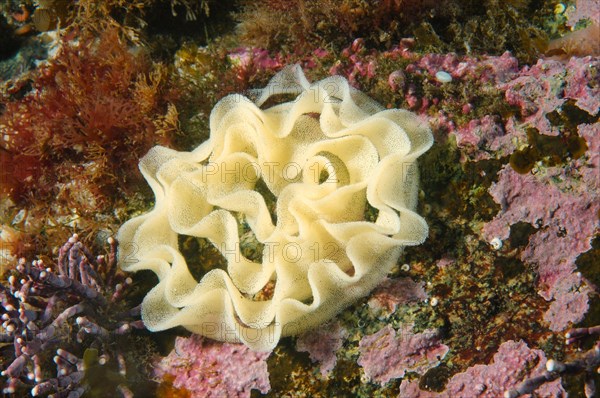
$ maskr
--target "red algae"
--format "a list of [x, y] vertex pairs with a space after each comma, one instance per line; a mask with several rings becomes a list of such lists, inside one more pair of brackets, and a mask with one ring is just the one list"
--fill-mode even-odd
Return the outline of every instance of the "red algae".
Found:
[[[129, 197], [141, 177], [137, 171], [138, 160], [154, 144], [168, 144], [177, 128], [177, 114], [169, 104], [177, 97], [164, 66], [152, 63], [142, 51], [134, 52], [120, 36], [116, 28], [108, 29], [98, 36], [88, 32], [79, 32], [75, 42], [76, 29], [73, 29], [58, 40], [57, 54], [28, 75], [30, 83], [6, 95], [0, 119], [0, 132], [2, 139], [0, 154], [1, 192], [6, 204], [10, 203], [1, 221], [4, 225], [10, 223], [24, 232], [23, 239], [32, 236], [44, 239], [35, 243], [42, 246], [46, 239], [59, 242], [73, 232], [73, 226], [83, 235], [96, 234], [99, 228], [106, 227], [116, 229], [118, 215], [114, 211], [114, 206]], [[34, 254], [30, 252], [18, 252], [19, 256]], [[19, 219], [18, 214], [26, 215]]]
[[[164, 72], [160, 68], [153, 70], [145, 57], [133, 55], [114, 30], [103, 33], [97, 40], [91, 37], [80, 37], [78, 43], [63, 42], [56, 58], [42, 67], [33, 82], [34, 89], [23, 97], [6, 103], [0, 122], [2, 128], [5, 165], [14, 164], [19, 166], [8, 168], [18, 172], [5, 178], [15, 183], [2, 186], [16, 201], [31, 194], [40, 197], [53, 194], [54, 182], [60, 177], [57, 168], [67, 163], [95, 162], [101, 170], [80, 170], [94, 183], [113, 184], [124, 180], [115, 178], [122, 172], [134, 168], [140, 156], [156, 143], [168, 143], [168, 138], [158, 134], [149, 113], [157, 112], [166, 105], [164, 94]], [[113, 176], [112, 180], [98, 181], [107, 177]]]

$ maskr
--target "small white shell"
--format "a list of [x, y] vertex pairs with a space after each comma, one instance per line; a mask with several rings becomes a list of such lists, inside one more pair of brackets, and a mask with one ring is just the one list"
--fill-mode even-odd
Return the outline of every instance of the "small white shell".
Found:
[[444, 71], [439, 71], [435, 74], [435, 78], [441, 83], [448, 83], [452, 81], [452, 76], [448, 73]]

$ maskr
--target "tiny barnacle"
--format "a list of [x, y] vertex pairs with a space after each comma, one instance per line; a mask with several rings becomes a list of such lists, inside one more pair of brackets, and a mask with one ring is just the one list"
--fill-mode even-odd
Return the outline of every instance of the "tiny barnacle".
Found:
[[490, 244], [494, 250], [499, 250], [502, 248], [503, 244], [502, 240], [500, 238], [496, 237], [490, 241]]

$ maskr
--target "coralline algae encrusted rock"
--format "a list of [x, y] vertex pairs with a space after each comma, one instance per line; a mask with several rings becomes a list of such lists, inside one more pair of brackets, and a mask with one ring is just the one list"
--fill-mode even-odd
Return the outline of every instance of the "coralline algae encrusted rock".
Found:
[[568, 19], [567, 26], [575, 26], [579, 21], [584, 19], [588, 19], [595, 23], [600, 24], [600, 3], [594, 0], [576, 0], [576, 8], [567, 10]]
[[[530, 349], [525, 342], [511, 340], [502, 344], [489, 365], [478, 365], [468, 368], [465, 372], [454, 375], [448, 382], [444, 392], [438, 393], [421, 390], [418, 382], [414, 381], [403, 380], [401, 384], [399, 398], [496, 398], [504, 396], [505, 391], [515, 387], [525, 378], [539, 376], [545, 372], [546, 357], [543, 351], [538, 349]], [[558, 379], [545, 384], [536, 390], [536, 397], [565, 397], [566, 393]]]
[[314, 362], [318, 362], [320, 366], [320, 372], [323, 377], [327, 377], [333, 370], [336, 364], [337, 360], [336, 352], [341, 348], [349, 334], [347, 330], [338, 323], [334, 321], [322, 325], [315, 330], [308, 331], [299, 336], [296, 342], [296, 348], [298, 352], [308, 352], [310, 359]]
[[428, 329], [420, 333], [413, 332], [413, 325], [408, 325], [397, 331], [388, 325], [379, 331], [371, 335], [363, 337], [359, 344], [360, 356], [358, 362], [363, 368], [368, 379], [383, 385], [392, 379], [401, 378], [408, 372], [423, 374], [429, 369], [436, 367], [449, 351], [449, 347], [440, 342], [437, 332]]
[[551, 123], [547, 115], [560, 108], [567, 100], [572, 100], [577, 107], [587, 112], [591, 115], [595, 115], [599, 109], [600, 86], [595, 83], [599, 65], [597, 57], [572, 57], [566, 65], [560, 61], [541, 59], [534, 65], [522, 68], [517, 77], [504, 83], [500, 83], [496, 86], [505, 92], [506, 103], [519, 107], [524, 124], [536, 128], [541, 134], [559, 136], [559, 129]]
[[207, 340], [200, 336], [195, 335], [188, 338], [184, 337], [177, 337], [175, 341], [175, 347], [169, 355], [158, 360], [154, 367], [154, 376], [160, 380], [168, 380], [172, 378], [173, 387], [187, 390], [192, 398], [212, 398], [231, 397], [246, 398], [251, 396], [251, 390], [256, 389], [265, 394], [271, 389], [266, 359], [270, 356], [270, 352], [254, 352], [244, 345], [238, 344], [223, 344]]
[[529, 237], [529, 243], [522, 252], [520, 257], [525, 263], [537, 266], [539, 294], [548, 301], [553, 300], [551, 306], [544, 317], [552, 331], [563, 331], [571, 322], [575, 323], [581, 321], [588, 310], [588, 296], [591, 292], [591, 288], [583, 283], [581, 275], [576, 272], [576, 260], [578, 256], [592, 248], [592, 240], [600, 227], [597, 216], [600, 211], [598, 176], [600, 140], [600, 123], [589, 125], [584, 123], [578, 126], [579, 134], [586, 140], [588, 148], [586, 156], [572, 161], [568, 168], [556, 167], [548, 167], [544, 173], [520, 175], [506, 165], [498, 174], [498, 181], [491, 186], [490, 193], [496, 202], [501, 205], [501, 209], [494, 219], [483, 227], [483, 235], [489, 242], [495, 237], [505, 240], [510, 235], [510, 226], [520, 221], [529, 223], [539, 229]]
[[[180, 152], [162, 147], [154, 147], [140, 162], [140, 169], [154, 191], [157, 200], [153, 210], [124, 224], [118, 233], [120, 265], [127, 271], [152, 270], [160, 281], [147, 295], [142, 305], [142, 317], [148, 329], [156, 331], [182, 325], [192, 331], [221, 341], [242, 342], [256, 350], [268, 350], [276, 345], [281, 336], [296, 334], [325, 321], [358, 298], [367, 294], [381, 281], [396, 262], [404, 246], [421, 244], [427, 236], [428, 228], [423, 218], [414, 212], [418, 188], [417, 158], [432, 145], [432, 136], [429, 128], [408, 111], [384, 108], [349, 85], [345, 79], [336, 75], [310, 85], [297, 65], [284, 69], [263, 89], [254, 92], [255, 102], [241, 95], [228, 95], [216, 105], [210, 116], [210, 139], [191, 152]], [[177, 243], [180, 235], [208, 239], [226, 260], [226, 266], [209, 270], [196, 281]], [[256, 262], [244, 257], [241, 250], [241, 235], [252, 235], [262, 253]], [[267, 100], [271, 105], [281, 94], [298, 96], [293, 100], [262, 109]], [[244, 233], [240, 214], [250, 230]], [[271, 213], [267, 201], [276, 202]]]

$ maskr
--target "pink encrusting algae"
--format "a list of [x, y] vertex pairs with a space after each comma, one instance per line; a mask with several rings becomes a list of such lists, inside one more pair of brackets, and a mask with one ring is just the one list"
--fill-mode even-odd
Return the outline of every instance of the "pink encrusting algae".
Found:
[[[418, 382], [403, 380], [401, 384], [399, 398], [432, 398], [436, 397], [451, 398], [496, 398], [503, 397], [505, 392], [520, 383], [523, 378], [544, 374], [546, 357], [543, 351], [538, 349], [530, 349], [524, 341], [507, 341], [501, 345], [489, 365], [476, 365], [450, 378], [443, 393], [437, 393], [420, 390]], [[567, 396], [558, 379], [550, 383], [545, 384], [536, 391], [537, 397], [554, 398]]]
[[312, 331], [303, 334], [299, 336], [296, 342], [296, 349], [300, 352], [308, 352], [311, 360], [319, 363], [321, 375], [325, 377], [329, 375], [336, 365], [337, 360], [336, 353], [342, 346], [348, 335], [348, 331], [337, 322], [330, 322]]
[[521, 260], [536, 267], [538, 276], [538, 293], [547, 300], [556, 299], [544, 317], [553, 331], [562, 331], [572, 322], [579, 322], [588, 310], [587, 296], [590, 290], [582, 285], [582, 276], [573, 275], [577, 268], [575, 262], [578, 256], [592, 248], [592, 240], [599, 229], [598, 216], [600, 209], [597, 174], [599, 157], [597, 152], [599, 127], [597, 122], [595, 125], [581, 125], [580, 130], [583, 137], [588, 143], [589, 158], [573, 161], [572, 176], [564, 176], [565, 169], [556, 167], [548, 168], [545, 175], [519, 174], [507, 165], [499, 172], [499, 181], [491, 185], [490, 192], [495, 201], [501, 205], [501, 210], [492, 221], [483, 227], [483, 236], [490, 242], [493, 238], [506, 239], [510, 236], [510, 226], [518, 222], [527, 222], [538, 230], [529, 237], [529, 243], [521, 253]]
[[191, 337], [177, 337], [175, 341], [175, 348], [168, 356], [159, 358], [155, 365], [155, 376], [160, 380], [169, 380], [170, 375], [174, 387], [189, 391], [192, 398], [249, 397], [253, 388], [264, 394], [271, 389], [266, 360], [271, 352], [254, 352], [242, 344], [231, 344], [218, 342], [206, 339], [196, 334]]
[[438, 365], [448, 352], [449, 348], [440, 342], [437, 333], [431, 329], [418, 333], [414, 332], [411, 325], [402, 328], [397, 331], [388, 325], [374, 334], [363, 337], [360, 341], [359, 346], [360, 356], [357, 363], [362, 366], [368, 379], [383, 385], [393, 379], [402, 378], [408, 372], [422, 374], [429, 369]]

